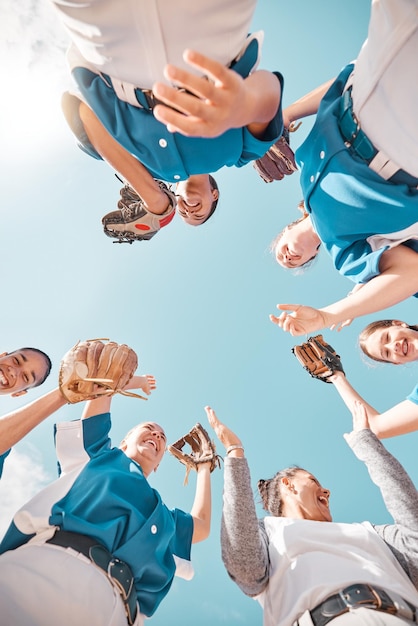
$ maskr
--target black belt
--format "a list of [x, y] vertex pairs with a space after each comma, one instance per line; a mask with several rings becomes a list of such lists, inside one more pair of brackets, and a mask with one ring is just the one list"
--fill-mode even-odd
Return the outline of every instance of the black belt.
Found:
[[[339, 129], [347, 147], [355, 154], [362, 159], [369, 165], [379, 152], [373, 145], [361, 128], [358, 120], [353, 111], [353, 104], [351, 94], [351, 87], [341, 95], [338, 116], [338, 123]], [[405, 184], [411, 187], [418, 187], [418, 179], [407, 172], [403, 170], [399, 169], [387, 181], [397, 184]]]
[[324, 626], [333, 619], [347, 612], [352, 608], [368, 608], [400, 616], [415, 622], [417, 621], [415, 607], [401, 597], [394, 594], [391, 595], [383, 589], [366, 584], [354, 584], [345, 588], [338, 593], [327, 598], [310, 612], [314, 626]]
[[117, 589], [120, 594], [124, 604], [128, 622], [130, 626], [135, 622], [137, 612], [136, 593], [134, 585], [134, 577], [129, 565], [115, 557], [103, 546], [91, 537], [76, 533], [60, 530], [58, 530], [53, 537], [45, 542], [67, 548], [71, 548], [81, 553], [88, 558], [96, 565], [103, 570]]

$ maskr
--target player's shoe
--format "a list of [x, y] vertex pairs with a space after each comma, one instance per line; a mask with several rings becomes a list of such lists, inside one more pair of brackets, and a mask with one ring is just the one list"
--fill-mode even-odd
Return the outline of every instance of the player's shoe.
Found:
[[137, 240], [149, 240], [163, 227], [170, 223], [175, 215], [176, 201], [175, 195], [167, 185], [163, 181], [158, 181], [159, 186], [169, 199], [170, 203], [167, 209], [163, 214], [159, 215], [151, 213], [146, 207], [144, 202], [131, 186], [127, 184], [120, 191], [121, 198], [118, 202], [118, 209], [109, 213], [102, 218], [102, 222], [105, 234], [110, 237], [115, 239], [114, 243], [132, 243]]

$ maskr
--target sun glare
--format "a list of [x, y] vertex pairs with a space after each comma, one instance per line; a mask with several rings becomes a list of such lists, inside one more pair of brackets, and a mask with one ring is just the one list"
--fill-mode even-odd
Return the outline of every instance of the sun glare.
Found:
[[44, 150], [48, 144], [59, 142], [65, 131], [65, 123], [60, 106], [60, 96], [65, 84], [64, 80], [68, 71], [63, 60], [62, 77], [57, 77], [57, 72], [48, 72], [48, 67], [32, 70], [25, 68], [23, 72], [21, 67], [14, 68], [9, 63], [7, 81], [9, 98], [2, 98], [0, 124], [1, 128], [0, 133], [3, 150], [7, 151], [8, 157], [18, 153], [20, 158]]

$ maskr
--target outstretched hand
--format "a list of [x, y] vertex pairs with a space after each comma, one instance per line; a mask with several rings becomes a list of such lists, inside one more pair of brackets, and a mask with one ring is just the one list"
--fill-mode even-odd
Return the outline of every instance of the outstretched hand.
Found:
[[366, 407], [363, 403], [359, 401], [355, 401], [352, 409], [353, 425], [353, 431], [358, 431], [370, 428], [369, 423]]
[[[323, 329], [329, 325], [326, 314], [322, 311], [308, 306], [287, 304], [278, 304], [277, 308], [283, 312], [278, 316], [270, 315], [270, 320], [275, 324], [282, 328], [285, 332], [289, 332], [293, 336], [302, 335]], [[288, 312], [293, 311], [292, 314]]]
[[[353, 405], [351, 409], [353, 421], [353, 427], [352, 432], [358, 432], [356, 431], [366, 430], [370, 429], [369, 421], [367, 412], [366, 408], [364, 404], [358, 400], [356, 400]], [[348, 434], [344, 434], [344, 438], [348, 443], [350, 440], [350, 434], [346, 433]]]
[[156, 380], [154, 376], [150, 375], [137, 375], [133, 376], [124, 389], [130, 390], [128, 389], [140, 389], [149, 396], [152, 391], [156, 389]]
[[232, 445], [242, 445], [240, 440], [236, 434], [224, 424], [219, 420], [214, 410], [207, 406], [205, 409], [209, 423], [214, 430], [220, 442], [224, 445], [226, 449]]
[[[185, 50], [183, 57], [186, 62], [205, 76], [199, 76], [173, 65], [167, 65], [164, 72], [167, 80], [178, 88], [160, 82], [154, 83], [153, 94], [166, 105], [157, 105], [153, 111], [156, 119], [165, 125], [170, 132], [178, 132], [186, 136], [214, 138], [232, 128], [240, 128], [255, 123], [269, 122], [274, 115], [280, 101], [280, 87], [276, 77], [268, 72], [258, 72], [245, 79], [237, 73], [218, 62], [192, 50]], [[258, 89], [258, 79], [254, 79], [255, 74], [259, 74], [267, 87], [263, 90]], [[272, 111], [271, 116], [264, 113], [263, 109]], [[269, 119], [257, 119], [260, 114]], [[269, 103], [268, 107], [264, 105], [264, 100]]]

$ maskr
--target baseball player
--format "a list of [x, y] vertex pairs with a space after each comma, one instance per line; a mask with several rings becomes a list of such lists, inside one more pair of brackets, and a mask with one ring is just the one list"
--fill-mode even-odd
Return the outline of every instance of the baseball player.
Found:
[[[413, 626], [418, 608], [418, 571], [417, 566], [418, 538], [418, 500], [416, 487], [403, 467], [370, 431], [365, 407], [357, 402], [353, 418], [353, 431], [343, 436], [358, 459], [364, 462], [372, 480], [380, 490], [386, 508], [394, 522], [390, 524], [333, 522], [329, 504], [330, 491], [324, 488], [313, 474], [297, 466], [281, 469], [272, 478], [259, 480], [257, 486], [263, 508], [267, 513], [263, 519], [257, 519], [251, 477], [243, 446], [237, 435], [215, 417], [210, 423], [226, 449], [224, 472], [224, 495], [221, 531], [222, 559], [229, 575], [245, 594], [257, 599], [263, 607], [263, 626], [289, 626], [293, 624], [314, 626], [339, 625]], [[353, 485], [354, 496], [358, 496], [358, 485]]]
[[[34, 348], [24, 347], [9, 353], [5, 352], [0, 355], [0, 395], [10, 395], [15, 398], [27, 393], [28, 389], [41, 385], [49, 375], [51, 367], [51, 362], [48, 356], [42, 351]], [[23, 408], [8, 414], [0, 418], [0, 478], [3, 471], [4, 461], [10, 452], [10, 448], [21, 439], [33, 428], [49, 415], [47, 407], [49, 400], [49, 394], [47, 394], [44, 401], [38, 400]]]
[[275, 242], [274, 251], [278, 262], [285, 267], [298, 267], [316, 255], [322, 243], [338, 271], [356, 283], [357, 287], [349, 297], [318, 310], [299, 305], [284, 304], [278, 306], [284, 312], [278, 317], [272, 316], [272, 321], [293, 334], [298, 335], [341, 324], [345, 321], [389, 307], [418, 292], [418, 126], [415, 113], [418, 102], [418, 88], [416, 82], [410, 80], [418, 53], [418, 0], [401, 0], [395, 4], [389, 0], [373, 0], [368, 37], [355, 63], [345, 67], [331, 86], [327, 84], [292, 105], [284, 112], [285, 124], [317, 111], [316, 123], [308, 137], [295, 154], [300, 167], [305, 213], [301, 219], [286, 228]]
[[[0, 608], [4, 623], [22, 626], [29, 623], [33, 626], [88, 624], [92, 626], [143, 624], [144, 617], [152, 615], [169, 590], [175, 574], [189, 579], [193, 574], [190, 558], [191, 544], [206, 539], [210, 528], [210, 462], [199, 464], [197, 471], [196, 496], [190, 515], [178, 509], [169, 510], [147, 480], [150, 474], [157, 469], [166, 449], [166, 438], [163, 428], [152, 422], [140, 423], [126, 435], [119, 448], [111, 447], [109, 432], [111, 425], [109, 410], [112, 398], [105, 396], [87, 403], [81, 420], [57, 425], [56, 444], [61, 476], [23, 507], [15, 516], [0, 546]], [[137, 383], [134, 377], [126, 388], [134, 388]]]
[[169, 0], [126, 0], [116, 3], [112, 0], [88, 1], [73, 0], [63, 3], [52, 0], [72, 40], [67, 59], [77, 87], [77, 94], [64, 94], [63, 105], [65, 116], [82, 149], [91, 156], [108, 162], [139, 196], [135, 207], [125, 203], [103, 219], [106, 234], [120, 241], [149, 238], [173, 219], [177, 199], [168, 187], [158, 180], [175, 183], [179, 214], [190, 225], [205, 223], [214, 210], [219, 194], [216, 184], [208, 175], [226, 165], [240, 167], [264, 154], [282, 133], [281, 96], [283, 81], [281, 74], [256, 69], [261, 52], [262, 32], [248, 37], [256, 0], [177, 1]]

